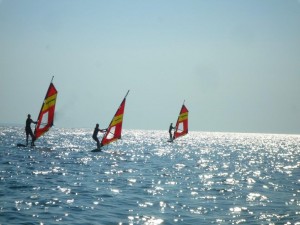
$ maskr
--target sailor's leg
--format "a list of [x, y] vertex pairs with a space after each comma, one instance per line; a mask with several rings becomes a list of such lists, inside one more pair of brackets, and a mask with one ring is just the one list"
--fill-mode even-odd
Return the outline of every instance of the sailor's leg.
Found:
[[97, 140], [97, 148], [100, 149], [100, 143], [98, 139]]
[[31, 129], [29, 133], [30, 134], [32, 141], [31, 142], [31, 146], [36, 146], [34, 145], [35, 137], [33, 133]]
[[28, 146], [28, 142], [29, 134], [26, 133], [26, 146]]
[[93, 137], [93, 141], [94, 139], [97, 143], [97, 148], [100, 149], [100, 143], [98, 138], [97, 137]]
[[34, 143], [36, 139], [34, 135], [32, 137], [32, 146], [36, 146], [35, 145]]

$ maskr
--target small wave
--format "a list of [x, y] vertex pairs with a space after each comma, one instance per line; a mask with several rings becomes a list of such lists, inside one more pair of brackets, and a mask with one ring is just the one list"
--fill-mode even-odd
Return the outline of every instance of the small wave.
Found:
[[65, 129], [55, 128], [36, 143], [42, 146], [51, 146], [55, 151], [37, 151], [33, 149], [18, 149], [14, 147], [17, 139], [24, 139], [24, 129], [14, 128], [2, 131], [0, 126], [0, 133], [12, 138], [6, 138], [4, 143], [0, 148], [0, 168], [1, 224], [36, 224], [43, 223], [56, 224], [60, 223], [71, 224], [211, 224], [286, 224], [294, 222], [299, 216], [299, 202], [297, 198], [300, 192], [299, 187], [300, 180], [298, 175], [300, 148], [300, 135], [290, 136], [250, 134], [192, 132], [172, 144], [166, 143], [167, 133], [160, 131], [142, 131], [126, 130], [121, 140], [113, 143], [100, 154], [90, 154], [95, 144], [91, 138], [92, 129]]

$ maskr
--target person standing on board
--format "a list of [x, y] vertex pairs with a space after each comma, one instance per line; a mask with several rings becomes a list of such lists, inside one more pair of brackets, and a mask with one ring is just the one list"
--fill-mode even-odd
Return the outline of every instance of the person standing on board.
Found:
[[103, 133], [108, 129], [99, 129], [99, 124], [97, 123], [95, 128], [93, 134], [92, 138], [97, 142], [97, 149], [100, 149], [100, 143], [98, 138], [97, 137], [99, 130], [102, 134]]
[[28, 117], [27, 117], [25, 130], [26, 134], [26, 146], [28, 146], [28, 139], [30, 134], [32, 140], [31, 145], [32, 146], [34, 146], [35, 137], [32, 131], [31, 127], [31, 123], [37, 124], [37, 122], [35, 122], [31, 119], [31, 115], [29, 114], [28, 113]]
[[172, 141], [173, 139], [172, 134], [172, 130], [176, 128], [172, 126], [174, 125], [171, 123], [169, 129], [170, 140]]

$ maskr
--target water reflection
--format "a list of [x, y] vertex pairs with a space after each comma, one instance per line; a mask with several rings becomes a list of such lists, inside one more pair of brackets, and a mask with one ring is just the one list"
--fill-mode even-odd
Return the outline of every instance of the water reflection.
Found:
[[[1, 157], [0, 180], [2, 188], [0, 192], [1, 204], [0, 202], [1, 223], [10, 222], [13, 214], [17, 225], [25, 215], [30, 215], [29, 219], [24, 220], [24, 223], [37, 223], [54, 224], [62, 222], [73, 224], [95, 223], [100, 222], [104, 224], [212, 224], [284, 224], [300, 222], [299, 175], [300, 136], [294, 135], [243, 134], [191, 132], [186, 136], [171, 143], [167, 142], [168, 136], [167, 132], [158, 131], [126, 130], [121, 140], [106, 147], [99, 153], [90, 152], [96, 145], [91, 139], [91, 129], [54, 129], [37, 143], [41, 147], [33, 149], [20, 149], [13, 147], [19, 138], [23, 138], [23, 130], [16, 128], [2, 128], [0, 132], [1, 142]], [[17, 132], [19, 136], [13, 136]]]

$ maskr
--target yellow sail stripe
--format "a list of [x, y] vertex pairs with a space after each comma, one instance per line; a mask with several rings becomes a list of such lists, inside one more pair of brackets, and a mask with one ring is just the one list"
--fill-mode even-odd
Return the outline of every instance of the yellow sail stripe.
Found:
[[42, 111], [46, 111], [47, 110], [51, 107], [55, 105], [56, 101], [57, 94], [55, 94], [49, 97], [44, 100], [44, 104], [42, 110]]
[[187, 119], [188, 117], [188, 112], [186, 112], [179, 115], [178, 123], [179, 122], [181, 122]]
[[123, 118], [123, 114], [116, 116], [113, 118], [112, 124], [111, 122], [111, 127], [116, 125], [117, 124], [121, 123]]

